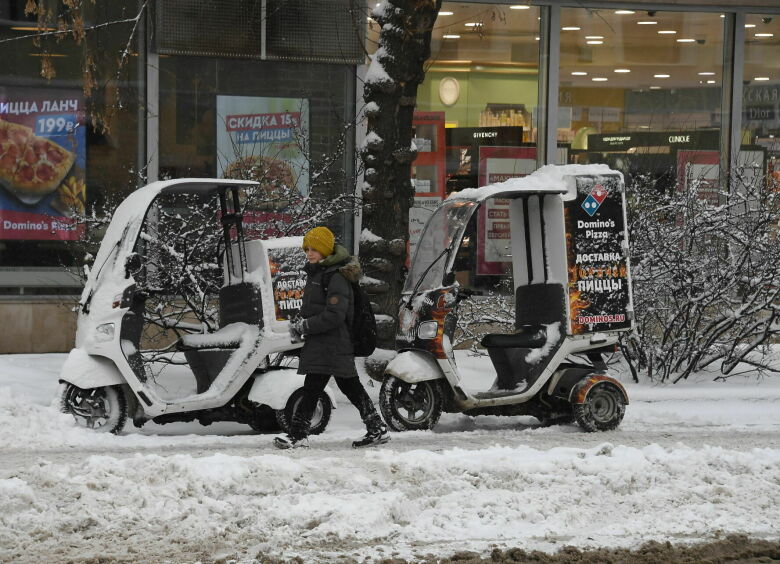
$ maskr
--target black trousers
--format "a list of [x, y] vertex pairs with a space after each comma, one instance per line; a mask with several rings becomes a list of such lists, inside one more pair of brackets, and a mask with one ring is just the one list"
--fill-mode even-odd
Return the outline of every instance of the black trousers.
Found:
[[[306, 374], [304, 385], [304, 395], [292, 421], [292, 435], [301, 438], [307, 435], [311, 420], [316, 407], [317, 401], [331, 377], [330, 374]], [[368, 426], [369, 422], [380, 419], [376, 409], [361, 382], [359, 378], [357, 376], [346, 378], [335, 378], [338, 387], [341, 391], [359, 411], [362, 421]]]

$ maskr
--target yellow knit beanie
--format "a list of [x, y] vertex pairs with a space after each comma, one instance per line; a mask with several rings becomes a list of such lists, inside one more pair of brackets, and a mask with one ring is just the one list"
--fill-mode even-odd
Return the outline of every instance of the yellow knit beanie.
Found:
[[329, 256], [334, 252], [335, 240], [334, 234], [326, 227], [320, 226], [308, 231], [305, 235], [303, 241], [303, 248], [310, 248], [316, 250], [325, 257]]

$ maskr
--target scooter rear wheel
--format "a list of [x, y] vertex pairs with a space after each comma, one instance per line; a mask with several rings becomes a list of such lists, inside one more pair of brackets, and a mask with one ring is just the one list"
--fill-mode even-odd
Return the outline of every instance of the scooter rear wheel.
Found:
[[[315, 410], [310, 422], [309, 435], [317, 435], [323, 433], [328, 424], [331, 416], [331, 405], [330, 400], [324, 392], [319, 396]], [[284, 432], [290, 433], [290, 423], [303, 397], [304, 391], [302, 387], [291, 394], [284, 409], [277, 410], [275, 411], [277, 422]]]
[[387, 425], [394, 431], [421, 430], [432, 429], [438, 421], [443, 410], [444, 394], [440, 380], [431, 380], [411, 384], [393, 376], [386, 375], [381, 388], [379, 398], [380, 409]]
[[124, 391], [121, 386], [105, 386], [88, 389], [82, 389], [70, 383], [65, 383], [61, 388], [60, 402], [61, 412], [72, 414], [78, 425], [100, 432], [107, 432], [118, 434], [123, 428], [127, 419], [127, 403]]
[[624, 417], [626, 404], [624, 397], [620, 390], [609, 382], [599, 382], [590, 389], [583, 403], [573, 405], [574, 416], [578, 424], [587, 432], [606, 431], [616, 429]]

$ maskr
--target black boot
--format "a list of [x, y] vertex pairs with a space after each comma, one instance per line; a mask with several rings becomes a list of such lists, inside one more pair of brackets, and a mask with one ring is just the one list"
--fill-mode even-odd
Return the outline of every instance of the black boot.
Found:
[[286, 434], [275, 437], [273, 442], [275, 447], [281, 449], [304, 448], [308, 448], [309, 446], [307, 438], [310, 422], [309, 418], [301, 415], [299, 410], [293, 417], [290, 427], [290, 431]]
[[367, 431], [364, 437], [352, 443], [353, 448], [359, 448], [387, 443], [390, 439], [387, 428], [378, 414], [375, 412], [365, 420]]

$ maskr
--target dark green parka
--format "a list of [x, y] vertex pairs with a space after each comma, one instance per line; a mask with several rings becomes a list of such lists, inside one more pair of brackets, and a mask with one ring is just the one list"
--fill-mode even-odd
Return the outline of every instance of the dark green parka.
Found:
[[[357, 377], [354, 359], [354, 351], [348, 327], [351, 327], [354, 313], [354, 298], [350, 282], [357, 282], [361, 275], [359, 263], [343, 246], [336, 245], [333, 254], [316, 264], [307, 263], [305, 269], [307, 276], [302, 305], [299, 315], [305, 319], [307, 325], [304, 344], [300, 354], [298, 374], [332, 374], [337, 377]], [[323, 279], [327, 281], [327, 295], [323, 283]]]

